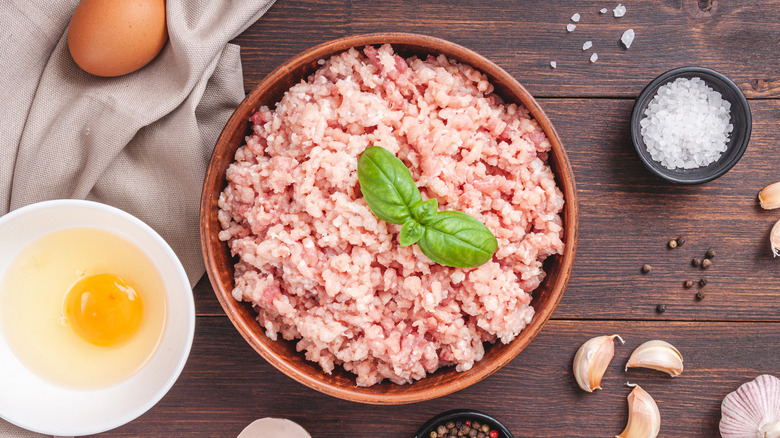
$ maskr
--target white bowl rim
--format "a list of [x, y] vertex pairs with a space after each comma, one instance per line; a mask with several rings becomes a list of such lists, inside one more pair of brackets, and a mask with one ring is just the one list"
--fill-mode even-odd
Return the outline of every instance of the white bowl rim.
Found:
[[[17, 218], [39, 210], [66, 207], [84, 208], [99, 210], [115, 216], [140, 229], [147, 235], [152, 238], [174, 266], [175, 274], [175, 282], [183, 284], [190, 293], [184, 294], [185, 309], [177, 308], [176, 312], [186, 311], [185, 315], [188, 323], [186, 328], [185, 343], [174, 369], [167, 378], [165, 383], [145, 402], [134, 407], [125, 413], [109, 419], [97, 418], [94, 424], [86, 424], [77, 428], [63, 429], [59, 428], [55, 425], [28, 424], [25, 419], [13, 418], [0, 411], [0, 418], [29, 431], [50, 435], [69, 436], [91, 435], [101, 433], [124, 425], [141, 416], [159, 402], [175, 383], [183, 370], [190, 353], [194, 337], [196, 315], [192, 290], [186, 273], [179, 259], [168, 243], [153, 229], [143, 221], [121, 209], [105, 204], [89, 200], [71, 199], [57, 199], [34, 203], [14, 210], [0, 217], [0, 227]], [[100, 392], [106, 389], [96, 390], [72, 390], [76, 392]], [[166, 332], [170, 319], [166, 318]], [[154, 355], [160, 350], [159, 346]]]

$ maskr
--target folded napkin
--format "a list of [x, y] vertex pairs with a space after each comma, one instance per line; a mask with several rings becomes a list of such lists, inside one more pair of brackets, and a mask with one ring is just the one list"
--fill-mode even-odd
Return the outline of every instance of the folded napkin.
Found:
[[166, 9], [169, 41], [157, 58], [139, 71], [116, 78], [100, 78], [84, 72], [73, 61], [67, 48], [67, 26], [77, 0], [10, 2], [0, 17], [0, 61], [0, 166], [0, 215], [34, 202], [60, 198], [81, 198], [106, 203], [130, 212], [157, 230], [178, 254], [193, 285], [203, 274], [197, 223], [201, 185], [212, 147], [226, 120], [245, 95], [238, 46], [227, 43], [255, 22], [270, 6], [274, 0], [207, 1], [167, 0]]
[[[204, 273], [198, 230], [199, 202], [203, 177], [214, 143], [229, 116], [245, 95], [238, 46], [227, 43], [251, 25], [270, 7], [274, 0], [236, 0], [230, 1], [166, 0], [166, 13], [169, 41], [157, 58], [139, 71], [116, 78], [95, 77], [81, 70], [72, 59], [67, 47], [67, 26], [78, 0], [5, 2], [0, 19], [0, 169], [0, 215], [31, 203], [50, 199], [73, 198], [88, 199], [112, 205], [139, 217], [163, 236], [181, 260], [193, 286]], [[5, 428], [0, 419], [0, 433]]]

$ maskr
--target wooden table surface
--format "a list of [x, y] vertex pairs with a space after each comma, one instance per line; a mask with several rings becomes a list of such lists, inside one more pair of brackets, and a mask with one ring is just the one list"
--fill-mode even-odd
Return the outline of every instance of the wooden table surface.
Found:
[[[780, 79], [778, 72], [780, 49], [780, 0], [753, 2], [741, 0], [626, 0], [627, 15], [614, 19], [611, 10], [618, 2], [553, 0], [414, 1], [406, 0], [279, 0], [261, 19], [234, 41], [241, 46], [247, 91], [284, 60], [312, 46], [337, 37], [377, 31], [402, 31], [423, 33], [451, 40], [485, 55], [516, 77], [539, 101], [557, 129], [573, 165], [580, 205], [579, 247], [571, 280], [561, 303], [541, 334], [511, 363], [487, 379], [460, 392], [427, 402], [400, 406], [370, 406], [343, 401], [317, 393], [278, 372], [247, 345], [223, 313], [205, 276], [194, 291], [198, 316], [192, 354], [177, 384], [153, 409], [124, 427], [108, 432], [105, 436], [235, 437], [251, 420], [268, 416], [290, 418], [305, 427], [313, 437], [410, 437], [430, 416], [454, 408], [473, 408], [499, 417], [517, 437], [614, 436], [622, 430], [627, 418], [626, 381], [639, 383], [655, 398], [662, 414], [662, 437], [717, 437], [722, 397], [763, 372], [780, 376], [780, 260], [773, 260], [767, 237], [780, 212], [760, 210], [755, 195], [765, 185], [780, 180]], [[674, 186], [647, 172], [631, 148], [628, 123], [634, 99], [649, 81], [666, 70], [685, 65], [709, 66], [731, 77], [748, 96], [753, 118], [752, 140], [742, 160], [725, 176], [701, 186]], [[627, 344], [619, 346], [603, 382], [603, 391], [589, 395], [576, 388], [571, 362], [579, 345], [592, 336], [615, 333], [622, 335]], [[622, 371], [629, 354], [639, 343], [658, 338], [674, 343], [685, 357], [685, 372], [678, 378], [643, 370]], [[701, 257], [711, 247], [718, 253], [707, 271], [690, 266], [691, 257]], [[704, 301], [694, 299], [699, 287], [683, 289], [684, 280], [707, 277]], [[627, 28], [634, 28], [637, 37], [629, 51], [621, 47], [618, 39]], [[675, 250], [666, 249], [667, 240], [682, 235], [687, 243]], [[574, 32], [567, 33], [566, 26], [574, 12], [583, 15]], [[645, 262], [654, 267], [648, 275], [639, 271]], [[581, 45], [590, 39], [594, 48], [584, 53]], [[592, 50], [600, 56], [595, 64], [587, 60]], [[664, 314], [655, 313], [658, 303], [668, 306]]]

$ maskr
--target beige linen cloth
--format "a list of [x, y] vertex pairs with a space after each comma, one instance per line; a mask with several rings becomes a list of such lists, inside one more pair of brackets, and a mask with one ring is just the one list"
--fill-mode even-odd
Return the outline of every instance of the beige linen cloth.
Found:
[[[179, 256], [193, 286], [204, 273], [198, 233], [199, 201], [203, 177], [214, 143], [231, 113], [244, 96], [239, 47], [228, 42], [265, 14], [274, 0], [166, 0], [166, 17], [170, 39], [158, 57], [141, 70], [116, 78], [101, 78], [85, 73], [74, 63], [67, 48], [67, 26], [78, 0], [0, 0], [0, 185], [0, 215], [38, 201], [65, 198], [88, 199], [112, 205], [137, 216], [161, 234]], [[0, 437], [36, 436], [0, 420]]]

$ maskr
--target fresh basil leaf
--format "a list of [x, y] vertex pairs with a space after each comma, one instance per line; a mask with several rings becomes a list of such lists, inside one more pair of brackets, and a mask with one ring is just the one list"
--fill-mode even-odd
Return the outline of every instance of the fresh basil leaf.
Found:
[[497, 239], [485, 225], [475, 218], [459, 211], [444, 211], [436, 214], [434, 218], [425, 224], [425, 232], [422, 237], [417, 243], [424, 254], [433, 261], [440, 264], [453, 267], [476, 267], [491, 259], [497, 248]]
[[419, 222], [424, 225], [427, 222], [432, 220], [436, 215], [438, 211], [438, 202], [436, 198], [432, 198], [428, 200], [414, 205], [410, 209], [413, 217]]
[[410, 210], [411, 206], [421, 202], [421, 194], [416, 186], [409, 170], [402, 161], [383, 148], [375, 146], [368, 146], [358, 159], [358, 175], [361, 191], [372, 212], [381, 219], [388, 222], [401, 225], [411, 218], [412, 214]]
[[399, 242], [401, 246], [408, 246], [418, 242], [423, 236], [425, 232], [425, 228], [421, 224], [414, 220], [410, 218], [403, 226], [399, 234]]

